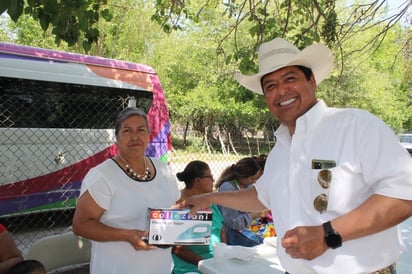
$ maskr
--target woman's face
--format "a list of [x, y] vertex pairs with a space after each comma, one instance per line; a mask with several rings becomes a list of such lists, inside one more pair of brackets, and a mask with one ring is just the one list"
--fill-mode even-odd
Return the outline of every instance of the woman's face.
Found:
[[207, 169], [204, 171], [202, 176], [197, 178], [198, 180], [198, 187], [201, 193], [208, 193], [213, 191], [214, 181], [214, 179], [211, 173], [211, 169]]
[[117, 142], [119, 150], [121, 155], [127, 155], [130, 157], [140, 156], [144, 155], [149, 142], [149, 133], [144, 118], [140, 116], [133, 115], [124, 120], [121, 125], [117, 137]]
[[246, 186], [256, 183], [256, 182], [260, 175], [260, 174], [259, 170], [257, 173], [252, 176], [241, 178], [238, 179], [238, 183], [244, 186]]

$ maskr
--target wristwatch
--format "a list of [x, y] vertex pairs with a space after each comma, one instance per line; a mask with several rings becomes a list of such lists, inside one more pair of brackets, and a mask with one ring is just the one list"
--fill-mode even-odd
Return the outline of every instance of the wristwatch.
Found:
[[325, 241], [328, 247], [335, 249], [341, 246], [342, 244], [342, 238], [340, 234], [333, 229], [330, 221], [329, 221], [322, 224], [325, 234]]

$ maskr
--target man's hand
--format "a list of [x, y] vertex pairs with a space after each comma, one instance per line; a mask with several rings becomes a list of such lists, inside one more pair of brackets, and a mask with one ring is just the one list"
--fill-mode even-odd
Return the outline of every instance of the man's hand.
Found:
[[318, 226], [312, 226], [296, 227], [286, 232], [282, 239], [282, 247], [285, 248], [285, 252], [293, 258], [300, 258], [308, 260], [311, 260], [323, 254], [328, 248], [325, 241], [324, 236], [324, 231], [322, 225]]
[[175, 205], [171, 207], [176, 209], [181, 208], [190, 208], [190, 215], [192, 216], [196, 214], [199, 210], [209, 209], [210, 205], [212, 204], [211, 200], [211, 196], [215, 194], [216, 193], [207, 193], [205, 194], [195, 195], [188, 198], [188, 199], [176, 204], [177, 205]]

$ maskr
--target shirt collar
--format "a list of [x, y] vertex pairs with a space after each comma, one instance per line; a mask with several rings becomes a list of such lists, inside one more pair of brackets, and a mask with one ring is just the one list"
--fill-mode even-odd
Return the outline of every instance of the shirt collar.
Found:
[[[305, 113], [297, 119], [296, 124], [295, 133], [305, 133], [309, 131], [316, 126], [324, 115], [327, 109], [327, 106], [321, 98], [316, 104]], [[281, 124], [277, 130], [275, 134], [277, 138], [283, 139], [285, 138], [290, 139], [291, 137], [288, 129], [285, 125]]]

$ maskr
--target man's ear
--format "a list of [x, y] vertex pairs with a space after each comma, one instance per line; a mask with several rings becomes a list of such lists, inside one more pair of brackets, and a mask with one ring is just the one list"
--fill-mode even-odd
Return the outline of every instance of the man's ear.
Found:
[[316, 89], [316, 80], [314, 75], [313, 72], [309, 80], [310, 83], [313, 88]]

